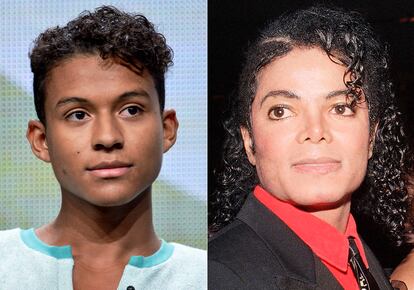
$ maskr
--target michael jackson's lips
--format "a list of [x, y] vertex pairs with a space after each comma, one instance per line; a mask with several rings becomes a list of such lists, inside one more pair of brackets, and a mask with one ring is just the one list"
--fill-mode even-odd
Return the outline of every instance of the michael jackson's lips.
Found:
[[114, 178], [119, 177], [125, 174], [132, 166], [132, 164], [127, 163], [119, 161], [111, 161], [109, 162], [102, 162], [94, 166], [90, 167], [87, 168], [87, 171], [91, 173], [93, 175], [97, 177], [104, 178]]
[[292, 167], [300, 173], [309, 174], [327, 174], [338, 170], [341, 166], [341, 162], [335, 159], [326, 157], [321, 157], [319, 158], [315, 158], [303, 159], [293, 163]]

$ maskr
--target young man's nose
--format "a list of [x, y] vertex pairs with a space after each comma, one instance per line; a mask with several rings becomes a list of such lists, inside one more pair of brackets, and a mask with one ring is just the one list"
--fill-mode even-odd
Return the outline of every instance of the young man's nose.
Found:
[[95, 150], [107, 150], [122, 149], [124, 144], [124, 140], [123, 135], [118, 123], [116, 119], [110, 118], [104, 118], [97, 120], [94, 126], [93, 130], [92, 145]]
[[332, 137], [328, 121], [327, 122], [326, 117], [321, 114], [317, 114], [307, 114], [303, 119], [301, 127], [302, 127], [298, 135], [298, 142], [303, 143], [308, 142], [316, 144], [323, 142], [329, 143], [332, 141]]

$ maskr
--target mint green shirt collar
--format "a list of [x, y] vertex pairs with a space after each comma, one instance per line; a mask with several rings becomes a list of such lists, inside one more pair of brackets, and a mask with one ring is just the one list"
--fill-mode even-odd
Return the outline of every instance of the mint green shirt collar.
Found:
[[[54, 258], [59, 259], [73, 259], [71, 246], [68, 245], [64, 246], [51, 246], [45, 243], [38, 238], [33, 228], [29, 229], [20, 231], [20, 236], [25, 245], [34, 250]], [[145, 257], [143, 256], [132, 256], [127, 264], [140, 268], [148, 268], [153, 267], [162, 263], [168, 260], [172, 256], [174, 249], [173, 245], [161, 240], [161, 246], [153, 255]]]

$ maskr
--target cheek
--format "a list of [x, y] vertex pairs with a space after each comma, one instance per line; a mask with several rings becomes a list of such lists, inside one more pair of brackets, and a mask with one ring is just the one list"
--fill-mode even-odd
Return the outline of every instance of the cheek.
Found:
[[135, 141], [134, 148], [133, 150], [136, 152], [137, 156], [140, 156], [141, 159], [145, 158], [150, 160], [153, 159], [158, 159], [157, 156], [161, 156], [163, 151], [162, 142], [162, 138], [159, 138], [159, 136], [154, 134], [155, 135], [146, 135], [146, 137], [141, 141]]
[[48, 148], [53, 170], [60, 181], [68, 176], [75, 176], [82, 172], [81, 170], [84, 165], [85, 158], [88, 157], [88, 148], [91, 148], [90, 141], [86, 136], [89, 134], [74, 134], [74, 131], [68, 134], [67, 128], [49, 128], [51, 129], [48, 134]]
[[363, 122], [353, 125], [351, 129], [343, 130], [337, 134], [336, 139], [340, 144], [343, 151], [343, 157], [346, 157], [348, 164], [349, 168], [357, 174], [365, 174], [369, 156], [369, 141], [370, 137], [368, 123]]
[[256, 151], [256, 155], [265, 157], [273, 159], [278, 159], [285, 156], [291, 147], [293, 142], [295, 141], [295, 131], [296, 133], [295, 125], [290, 122], [276, 121], [271, 122], [267, 122], [262, 120], [257, 120], [253, 125], [252, 132], [253, 130], [253, 139]]
[[348, 139], [348, 148], [347, 146], [348, 151], [348, 155], [351, 162], [357, 166], [360, 165], [361, 170], [365, 171], [366, 169], [367, 164], [369, 156], [369, 136], [368, 134], [366, 135], [367, 139], [357, 138], [355, 136], [353, 141], [349, 141], [353, 139]]
[[130, 142], [126, 143], [130, 150], [135, 151], [134, 155], [141, 159], [146, 159], [156, 161], [158, 161], [158, 156], [162, 157], [163, 149], [163, 133], [161, 125], [160, 127], [155, 121], [147, 125], [144, 131], [142, 127], [140, 130], [137, 130], [129, 135]]
[[140, 148], [134, 151], [137, 157], [137, 164], [141, 164], [140, 169], [140, 178], [149, 182], [152, 182], [158, 175], [161, 169], [162, 160], [163, 152], [162, 140], [162, 135], [157, 132], [157, 129], [146, 135], [145, 141], [136, 143], [135, 148]]
[[267, 128], [258, 124], [257, 128], [253, 128], [254, 143], [256, 164], [256, 169], [261, 181], [268, 176], [271, 178], [277, 178], [279, 174], [284, 172], [288, 162], [287, 163], [292, 147], [292, 139], [294, 136], [291, 130], [285, 130], [284, 126], [279, 126], [278, 128], [267, 126]]

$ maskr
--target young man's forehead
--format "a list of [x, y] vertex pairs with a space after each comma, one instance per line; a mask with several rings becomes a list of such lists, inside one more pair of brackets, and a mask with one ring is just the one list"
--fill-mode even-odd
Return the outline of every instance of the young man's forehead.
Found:
[[133, 98], [144, 98], [155, 99], [152, 101], [158, 101], [158, 95], [153, 78], [146, 70], [142, 74], [138, 74], [134, 71], [120, 63], [116, 62], [111, 62], [109, 66], [102, 66], [102, 58], [96, 55], [76, 55], [53, 68], [48, 77], [45, 90], [46, 96], [45, 103], [52, 103], [55, 108], [70, 103], [86, 103], [98, 100], [103, 97], [109, 98], [114, 101], [122, 101]]

